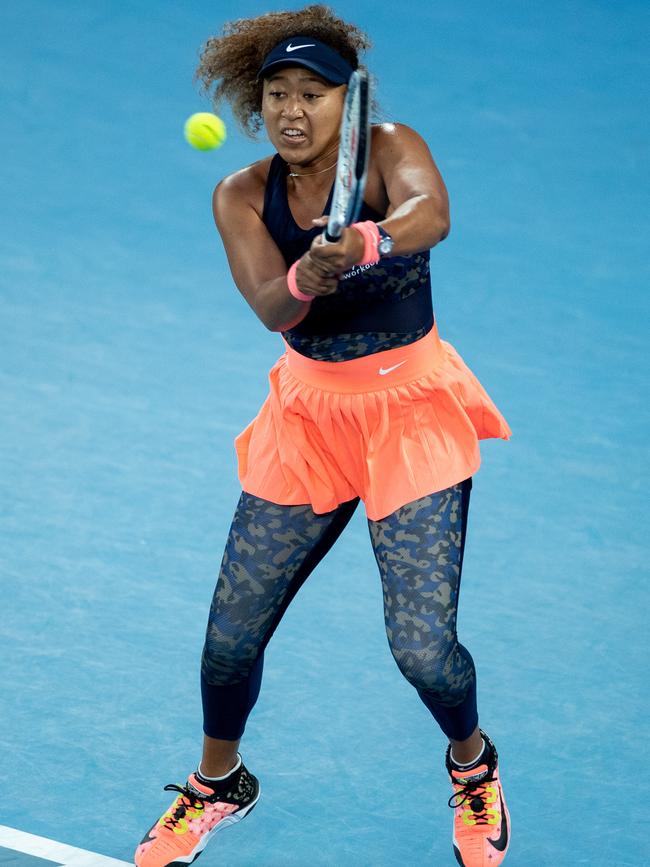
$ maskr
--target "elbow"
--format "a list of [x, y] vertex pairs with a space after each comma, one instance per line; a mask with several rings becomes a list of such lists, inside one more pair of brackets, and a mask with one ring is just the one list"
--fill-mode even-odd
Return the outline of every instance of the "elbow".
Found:
[[433, 237], [433, 246], [444, 240], [448, 237], [450, 230], [450, 218], [448, 209], [442, 209], [438, 207], [432, 215], [431, 224], [431, 229]]
[[272, 333], [281, 333], [291, 327], [291, 323], [281, 324], [275, 320], [271, 322], [264, 322], [266, 329]]
[[262, 315], [258, 314], [259, 319], [267, 330], [272, 333], [278, 333], [285, 330], [285, 326], [277, 316], [275, 316], [271, 313], [267, 315]]
[[250, 299], [247, 298], [248, 303], [257, 318], [268, 331], [273, 332], [277, 332], [284, 330], [279, 317], [274, 312], [272, 308], [268, 308], [264, 305], [257, 303], [252, 303]]
[[430, 247], [433, 247], [448, 237], [450, 230], [450, 215], [447, 201], [441, 201], [439, 197], [429, 196], [427, 200], [426, 220], [430, 243]]
[[302, 310], [290, 320], [285, 319], [282, 321], [276, 318], [273, 322], [264, 323], [267, 329], [272, 332], [279, 333], [284, 332], [298, 325], [305, 317], [308, 311], [309, 305], [305, 305], [306, 310]]
[[286, 278], [275, 278], [252, 292], [244, 293], [245, 298], [257, 317], [267, 330], [273, 333], [279, 333], [294, 327], [306, 317], [311, 307], [311, 302], [298, 301], [292, 298], [287, 288]]
[[300, 323], [304, 319], [308, 312], [311, 304], [303, 304], [298, 312], [292, 316], [288, 315], [286, 311], [274, 309], [260, 310], [255, 311], [258, 317], [267, 330], [273, 333], [280, 333], [286, 331]]

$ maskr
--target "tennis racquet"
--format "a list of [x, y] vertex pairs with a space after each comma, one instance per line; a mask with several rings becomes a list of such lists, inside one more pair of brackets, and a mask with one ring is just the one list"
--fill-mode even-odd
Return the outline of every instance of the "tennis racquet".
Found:
[[340, 237], [344, 228], [357, 220], [361, 208], [367, 175], [370, 146], [370, 128], [369, 117], [370, 87], [367, 73], [362, 70], [355, 70], [350, 78], [343, 108], [335, 185], [325, 237], [328, 242], [336, 242]]

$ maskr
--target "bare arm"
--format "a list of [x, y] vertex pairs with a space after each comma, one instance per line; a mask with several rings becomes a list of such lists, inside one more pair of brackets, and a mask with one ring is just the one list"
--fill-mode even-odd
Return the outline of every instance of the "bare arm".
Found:
[[[296, 299], [290, 294], [287, 283], [287, 268], [282, 254], [270, 235], [261, 218], [260, 209], [263, 198], [264, 180], [260, 176], [258, 167], [250, 167], [227, 178], [218, 185], [213, 194], [213, 211], [216, 224], [223, 241], [234, 281], [247, 302], [268, 329], [274, 331], [284, 330], [297, 324], [305, 317], [309, 309], [309, 304]], [[310, 282], [309, 254], [305, 255], [299, 283], [301, 291], [316, 295], [329, 294], [336, 290], [337, 279], [323, 277], [321, 268]]]
[[447, 190], [426, 143], [414, 130], [400, 124], [387, 124], [382, 127], [376, 150], [378, 165], [386, 190], [389, 202], [387, 217], [381, 224], [395, 240], [394, 255], [406, 255], [429, 249], [448, 236], [450, 227], [449, 206]]
[[[369, 183], [381, 184], [388, 203], [386, 218], [379, 223], [394, 239], [393, 255], [408, 255], [428, 249], [447, 237], [450, 226], [448, 197], [444, 183], [425, 142], [414, 130], [400, 124], [386, 124], [373, 129], [371, 160], [371, 171], [376, 177], [369, 177]], [[314, 259], [340, 273], [359, 259], [359, 235], [354, 229], [345, 229], [340, 241], [334, 245], [325, 245], [320, 237], [315, 240], [310, 251]]]

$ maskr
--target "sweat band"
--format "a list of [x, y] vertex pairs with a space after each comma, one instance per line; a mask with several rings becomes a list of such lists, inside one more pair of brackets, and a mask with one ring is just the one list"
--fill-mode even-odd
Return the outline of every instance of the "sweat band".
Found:
[[380, 239], [379, 231], [375, 222], [370, 220], [368, 221], [353, 223], [351, 227], [360, 233], [364, 240], [364, 248], [363, 257], [357, 265], [366, 265], [378, 263], [380, 257], [378, 250], [378, 246]]
[[303, 302], [311, 302], [314, 300], [314, 296], [306, 295], [305, 293], [301, 292], [297, 285], [296, 278], [296, 272], [298, 260], [291, 265], [287, 274], [287, 283], [289, 290], [293, 297]]

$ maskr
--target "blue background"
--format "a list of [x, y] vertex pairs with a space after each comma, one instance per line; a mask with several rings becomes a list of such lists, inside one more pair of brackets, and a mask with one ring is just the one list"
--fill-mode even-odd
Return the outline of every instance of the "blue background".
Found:
[[[211, 190], [219, 178], [271, 151], [242, 137], [224, 110], [230, 137], [220, 150], [206, 154], [189, 149], [181, 134], [186, 115], [209, 107], [192, 82], [199, 46], [227, 20], [285, 7], [283, 2], [23, 2], [3, 4], [0, 37], [2, 188], [0, 203], [0, 575], [2, 597], [0, 677], [0, 823], [129, 861], [136, 844], [170, 800], [162, 785], [183, 779], [198, 761], [201, 736], [198, 664], [208, 607], [238, 489], [231, 438], [254, 416], [266, 392], [266, 371], [281, 351], [279, 336], [266, 332], [234, 288], [210, 211]], [[460, 636], [478, 662], [481, 723], [497, 742], [513, 824], [509, 865], [650, 865], [644, 786], [647, 778], [647, 516], [648, 112], [643, 102], [650, 10], [645, 2], [417, 2], [403, 8], [361, 0], [349, 15], [374, 38], [368, 64], [378, 77], [383, 117], [411, 124], [426, 138], [448, 185], [452, 204], [452, 234], [432, 255], [434, 299], [441, 334], [455, 344], [509, 420], [513, 440], [483, 444], [484, 466], [474, 482], [459, 624]], [[380, 586], [361, 509], [341, 541], [301, 592], [270, 647], [263, 690], [243, 745], [244, 760], [262, 779], [263, 799], [246, 824], [215, 839], [200, 863], [274, 867], [453, 864], [443, 737], [390, 658], [383, 630]]]

